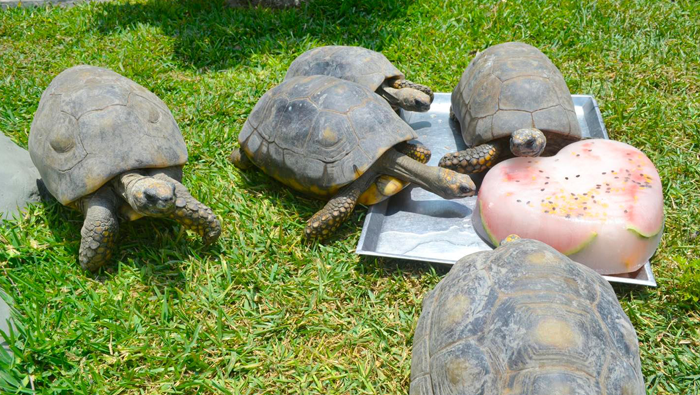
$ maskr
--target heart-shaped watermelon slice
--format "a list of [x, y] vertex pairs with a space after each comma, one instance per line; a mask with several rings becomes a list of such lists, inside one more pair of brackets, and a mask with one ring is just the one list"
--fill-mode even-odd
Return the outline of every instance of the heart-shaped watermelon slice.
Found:
[[640, 268], [652, 256], [660, 241], [664, 222], [662, 187], [658, 172], [647, 156], [639, 150], [625, 143], [600, 139], [590, 139], [568, 145], [553, 157], [527, 158], [515, 158], [501, 162], [490, 170], [485, 177], [478, 194], [478, 201], [482, 224], [490, 240], [496, 245], [511, 233], [524, 238], [539, 240], [602, 274], [614, 274], [631, 272]]

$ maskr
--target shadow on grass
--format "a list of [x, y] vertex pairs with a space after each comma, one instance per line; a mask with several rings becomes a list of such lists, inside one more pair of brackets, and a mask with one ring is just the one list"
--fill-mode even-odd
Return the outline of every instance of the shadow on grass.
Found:
[[[127, 222], [121, 221], [114, 255], [111, 261], [100, 270], [93, 275], [95, 279], [102, 282], [109, 280], [110, 274], [118, 270], [118, 264], [132, 266], [139, 271], [144, 283], [157, 286], [162, 289], [166, 287], [181, 287], [185, 280], [182, 270], [183, 262], [193, 256], [204, 256], [218, 250], [216, 246], [204, 246], [199, 238], [195, 240], [185, 234], [184, 229], [171, 220], [154, 218], [142, 218], [136, 221]], [[63, 206], [54, 199], [50, 198], [42, 200], [46, 222], [55, 240], [62, 240], [67, 250], [74, 258], [74, 265], [79, 266], [78, 255], [84, 218], [79, 211]]]
[[444, 264], [408, 260], [362, 256], [360, 259], [360, 270], [364, 273], [370, 273], [385, 277], [390, 277], [395, 275], [399, 275], [407, 277], [420, 277], [426, 273], [433, 272], [438, 276], [443, 277], [449, 272], [452, 266]]
[[250, 63], [252, 56], [268, 54], [293, 54], [303, 52], [313, 40], [325, 45], [330, 43], [365, 46], [380, 51], [384, 42], [397, 34], [384, 28], [386, 21], [401, 18], [411, 0], [353, 0], [340, 2], [333, 0], [318, 0], [303, 4], [298, 8], [232, 8], [227, 6], [224, 0], [192, 0], [176, 2], [161, 0], [154, 0], [146, 3], [106, 3], [101, 5], [102, 12], [97, 15], [94, 26], [101, 34], [112, 34], [139, 24], [154, 26], [175, 39], [175, 55], [185, 65], [203, 69], [219, 70]]

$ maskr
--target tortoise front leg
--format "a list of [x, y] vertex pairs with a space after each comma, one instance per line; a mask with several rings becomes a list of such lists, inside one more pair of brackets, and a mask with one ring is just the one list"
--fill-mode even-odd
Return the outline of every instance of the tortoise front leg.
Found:
[[82, 268], [89, 271], [96, 271], [110, 260], [113, 252], [119, 225], [117, 215], [117, 198], [109, 186], [104, 186], [93, 194], [82, 199], [79, 203], [79, 207], [84, 214], [85, 218], [81, 233], [82, 238], [79, 253], [79, 261]]
[[370, 169], [352, 183], [341, 189], [334, 197], [329, 200], [325, 206], [308, 220], [305, 230], [305, 235], [307, 239], [325, 239], [350, 217], [357, 203], [360, 194], [368, 188], [373, 183], [377, 176], [377, 173]]
[[430, 159], [432, 154], [429, 148], [424, 145], [420, 143], [414, 142], [404, 142], [398, 144], [394, 147], [397, 151], [425, 165]]
[[476, 191], [475, 184], [468, 175], [461, 174], [451, 170], [438, 167], [425, 165], [403, 154], [392, 148], [385, 152], [373, 167], [377, 172], [387, 174], [403, 180], [414, 183], [426, 190], [434, 193], [446, 199], [460, 198], [474, 195]]
[[163, 172], [154, 171], [152, 175], [154, 178], [172, 183], [175, 187], [175, 193], [176, 197], [175, 204], [175, 210], [166, 216], [176, 221], [201, 236], [205, 244], [209, 244], [215, 242], [221, 234], [221, 226], [217, 217], [210, 208], [206, 206], [193, 197], [185, 186], [178, 181]]
[[496, 162], [504, 148], [502, 142], [494, 142], [481, 145], [473, 148], [469, 148], [465, 150], [447, 154], [440, 159], [438, 166], [456, 171], [465, 174], [473, 174], [485, 171], [492, 167]]

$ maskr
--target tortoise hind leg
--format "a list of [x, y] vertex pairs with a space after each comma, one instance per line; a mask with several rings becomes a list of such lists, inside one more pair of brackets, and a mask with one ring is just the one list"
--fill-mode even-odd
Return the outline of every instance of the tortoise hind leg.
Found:
[[175, 210], [166, 217], [176, 221], [201, 236], [205, 244], [209, 244], [217, 240], [221, 233], [221, 226], [217, 217], [210, 208], [206, 206], [193, 197], [185, 186], [178, 181], [163, 172], [154, 172], [153, 177], [161, 180], [168, 181], [174, 184], [176, 197], [175, 206]]
[[350, 217], [357, 203], [360, 194], [368, 188], [374, 181], [377, 175], [371, 168], [352, 183], [343, 188], [332, 198], [327, 203], [323, 208], [312, 216], [308, 221], [305, 230], [305, 235], [307, 239], [325, 239]]
[[494, 165], [503, 150], [503, 144], [500, 142], [488, 143], [461, 151], [447, 154], [440, 159], [438, 166], [459, 172], [465, 174], [474, 174], [486, 171]]
[[89, 271], [96, 271], [110, 260], [114, 249], [119, 225], [117, 215], [117, 198], [110, 187], [103, 187], [95, 193], [82, 199], [78, 204], [85, 217], [81, 233], [82, 238], [79, 253], [79, 261], [82, 268]]
[[246, 170], [254, 166], [254, 163], [252, 162], [241, 148], [235, 148], [232, 152], [229, 157], [229, 161], [237, 167], [242, 170]]

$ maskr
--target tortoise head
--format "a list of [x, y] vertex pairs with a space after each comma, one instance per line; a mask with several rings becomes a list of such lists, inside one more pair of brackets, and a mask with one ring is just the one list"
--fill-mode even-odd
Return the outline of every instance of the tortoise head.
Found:
[[432, 99], [429, 95], [416, 89], [407, 87], [407, 88], [396, 89], [388, 86], [383, 86], [378, 93], [393, 107], [399, 107], [409, 111], [424, 112], [429, 111]]
[[151, 216], [162, 216], [171, 213], [175, 208], [176, 195], [175, 190], [175, 185], [170, 182], [146, 176], [138, 176], [123, 181], [127, 184], [125, 189], [127, 201], [135, 211], [141, 214]]
[[510, 145], [511, 152], [516, 156], [521, 157], [536, 157], [542, 154], [545, 148], [547, 141], [545, 135], [540, 130], [533, 128], [528, 128], [526, 129], [520, 129], [515, 131], [511, 134]]

